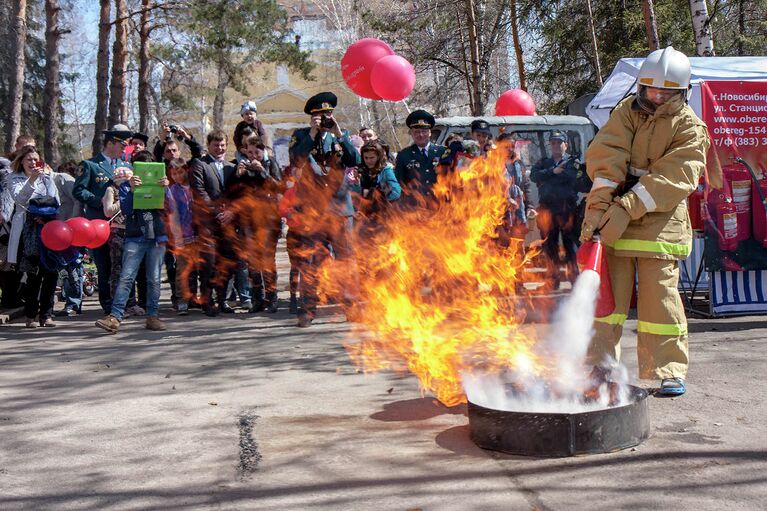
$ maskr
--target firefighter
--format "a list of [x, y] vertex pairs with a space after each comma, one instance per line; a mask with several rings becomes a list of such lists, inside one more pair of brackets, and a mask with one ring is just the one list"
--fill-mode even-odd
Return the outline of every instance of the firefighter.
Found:
[[670, 47], [650, 53], [639, 70], [636, 93], [619, 103], [586, 152], [587, 171], [593, 182], [582, 227], [581, 240], [588, 240], [598, 232], [605, 247], [616, 308], [611, 315], [595, 318], [595, 334], [589, 349], [589, 361], [595, 364], [595, 372], [606, 378], [609, 373], [607, 355], [617, 362], [620, 355], [620, 338], [629, 307], [635, 278], [637, 274], [638, 344], [639, 377], [643, 379], [662, 379], [658, 395], [683, 395], [688, 364], [688, 334], [685, 314], [677, 286], [679, 274], [678, 261], [687, 257], [691, 249], [692, 232], [685, 200], [695, 188], [705, 167], [707, 150], [710, 144], [705, 125], [687, 104], [691, 72], [689, 59], [682, 53]]

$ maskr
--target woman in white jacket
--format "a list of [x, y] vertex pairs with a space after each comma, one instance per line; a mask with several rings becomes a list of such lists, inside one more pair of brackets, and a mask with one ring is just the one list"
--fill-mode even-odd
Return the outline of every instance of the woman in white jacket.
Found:
[[14, 206], [8, 250], [8, 262], [16, 265], [18, 271], [26, 274], [25, 305], [26, 326], [33, 329], [39, 312], [39, 326], [55, 327], [52, 317], [55, 290], [58, 274], [43, 267], [35, 257], [24, 257], [24, 235], [30, 201], [37, 199], [53, 198], [60, 205], [59, 193], [51, 174], [51, 168], [44, 164], [34, 146], [25, 146], [17, 154], [12, 164], [12, 172], [6, 176], [6, 193], [10, 194]]

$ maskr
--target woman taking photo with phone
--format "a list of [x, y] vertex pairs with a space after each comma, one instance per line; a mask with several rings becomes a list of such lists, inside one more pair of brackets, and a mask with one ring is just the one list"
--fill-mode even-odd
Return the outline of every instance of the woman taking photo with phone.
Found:
[[14, 206], [8, 252], [8, 262], [15, 265], [19, 273], [26, 274], [25, 303], [26, 328], [35, 328], [37, 320], [41, 326], [52, 327], [56, 325], [52, 318], [57, 272], [47, 268], [40, 262], [40, 233], [42, 225], [48, 221], [55, 219], [60, 203], [57, 187], [51, 175], [51, 169], [41, 159], [34, 146], [25, 146], [17, 154], [12, 164], [12, 172], [6, 176], [6, 190], [11, 196]]

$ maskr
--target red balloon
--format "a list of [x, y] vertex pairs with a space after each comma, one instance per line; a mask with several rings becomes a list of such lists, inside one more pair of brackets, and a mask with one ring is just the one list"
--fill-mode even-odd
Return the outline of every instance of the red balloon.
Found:
[[110, 236], [110, 225], [107, 220], [99, 219], [89, 221], [94, 231], [94, 236], [90, 243], [85, 246], [88, 248], [98, 248], [108, 241]]
[[372, 70], [370, 80], [372, 86], [375, 92], [383, 99], [391, 101], [399, 101], [407, 97], [413, 89], [416, 77], [414, 68], [406, 59], [398, 55], [389, 55], [378, 60]]
[[73, 238], [73, 231], [67, 223], [57, 220], [53, 220], [44, 225], [41, 232], [41, 241], [49, 250], [58, 251], [65, 250], [71, 246]]
[[375, 93], [370, 80], [372, 70], [377, 61], [383, 57], [395, 54], [389, 45], [380, 40], [372, 38], [364, 38], [350, 45], [341, 60], [341, 71], [344, 80], [351, 90], [360, 96], [370, 99], [381, 99], [380, 95]]
[[503, 93], [498, 99], [496, 103], [496, 116], [506, 116], [517, 115], [532, 116], [537, 115], [534, 101], [530, 95], [525, 91], [520, 89], [513, 89]]
[[89, 220], [83, 217], [74, 217], [67, 220], [66, 223], [72, 230], [73, 234], [72, 245], [79, 247], [86, 247], [95, 236], [95, 232]]

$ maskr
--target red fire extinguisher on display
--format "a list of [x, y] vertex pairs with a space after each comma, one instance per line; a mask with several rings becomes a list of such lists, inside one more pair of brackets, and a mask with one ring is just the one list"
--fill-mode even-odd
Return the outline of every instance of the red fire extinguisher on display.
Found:
[[703, 216], [704, 198], [704, 191], [705, 185], [703, 176], [701, 176], [698, 187], [696, 188], [688, 198], [688, 211], [691, 223], [692, 229], [697, 230], [703, 230], [704, 228]]
[[753, 181], [751, 197], [752, 197], [752, 218], [753, 236], [756, 241], [760, 243], [763, 247], [767, 248], [767, 176], [760, 168], [759, 176], [746, 161], [739, 157], [735, 161], [743, 165], [749, 173]]
[[737, 163], [724, 166], [722, 171], [731, 191], [731, 196], [737, 215], [737, 240], [740, 241], [751, 239], [751, 201], [752, 177], [748, 169], [741, 165], [742, 159], [736, 158]]
[[736, 207], [733, 201], [729, 186], [729, 182], [725, 179], [722, 189], [718, 190], [712, 190], [709, 195], [702, 213], [703, 219], [713, 222], [718, 238], [718, 244], [721, 251], [736, 251], [739, 241], [738, 233], [739, 225]]

